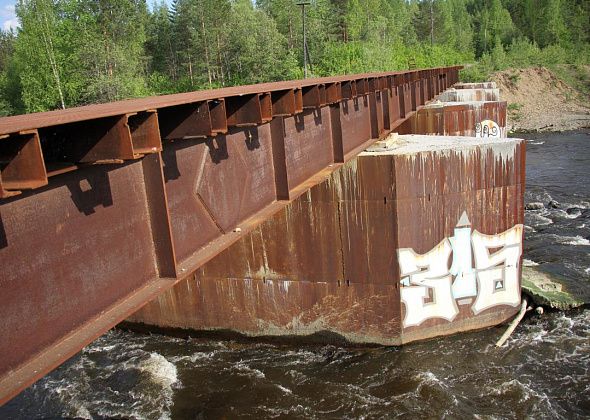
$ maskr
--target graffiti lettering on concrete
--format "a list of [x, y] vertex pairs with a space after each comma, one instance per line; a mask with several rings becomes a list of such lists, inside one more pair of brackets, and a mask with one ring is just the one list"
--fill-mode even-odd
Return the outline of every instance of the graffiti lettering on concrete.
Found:
[[[446, 238], [430, 251], [421, 255], [408, 248], [398, 250], [401, 279], [401, 299], [405, 306], [404, 327], [417, 326], [426, 320], [432, 318], [443, 318], [451, 323], [459, 313], [459, 305], [471, 305], [471, 311], [476, 315], [485, 310], [498, 305], [516, 306], [520, 303], [519, 282], [519, 264], [522, 251], [522, 239], [523, 225], [519, 224], [504, 232], [496, 235], [485, 235], [473, 229], [465, 211], [454, 230], [454, 236]], [[449, 268], [449, 260], [452, 255], [452, 260]]]
[[499, 125], [495, 122], [491, 120], [484, 120], [480, 123], [476, 123], [475, 136], [478, 138], [501, 138], [501, 131]]
[[426, 254], [418, 255], [411, 249], [399, 249], [399, 256], [400, 269], [403, 276], [409, 276], [402, 280], [402, 300], [408, 308], [420, 307], [420, 310], [406, 310], [406, 316], [404, 320], [404, 326], [411, 325], [418, 325], [428, 318], [444, 318], [451, 322], [459, 312], [452, 295], [452, 277], [449, 272], [447, 263], [452, 250], [449, 241], [445, 240]]

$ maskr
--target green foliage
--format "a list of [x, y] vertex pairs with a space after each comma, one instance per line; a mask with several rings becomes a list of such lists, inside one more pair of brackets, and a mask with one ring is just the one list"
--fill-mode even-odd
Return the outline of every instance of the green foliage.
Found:
[[14, 61], [22, 91], [22, 100], [26, 112], [33, 112], [56, 108], [66, 108], [66, 87], [62, 80], [67, 68], [71, 50], [67, 45], [67, 40], [62, 30], [60, 22], [57, 18], [58, 8], [51, 0], [20, 0], [16, 6], [16, 13], [20, 20], [22, 29], [15, 42]]
[[509, 115], [510, 119], [511, 119], [517, 122], [521, 120], [522, 118], [522, 113], [521, 111], [523, 107], [523, 105], [519, 103], [509, 103], [507, 108]]
[[508, 110], [511, 111], [518, 111], [522, 109], [522, 104], [516, 103], [510, 103], [508, 106]]
[[489, 80], [490, 74], [496, 71], [511, 68], [541, 67], [549, 67], [555, 69], [562, 65], [570, 65], [574, 67], [582, 65], [586, 65], [590, 64], [590, 44], [581, 45], [576, 47], [565, 47], [557, 45], [551, 45], [541, 49], [525, 38], [518, 38], [509, 45], [506, 51], [501, 51], [498, 45], [494, 48], [491, 54], [486, 54], [475, 64], [469, 66], [462, 70], [460, 74], [461, 80], [468, 82], [473, 82]]
[[23, 112], [32, 112], [96, 102], [101, 102], [145, 95], [147, 90], [145, 85], [143, 59], [145, 38], [144, 23], [148, 13], [144, 1], [114, 0], [20, 0], [16, 9], [21, 25], [16, 41], [11, 63], [15, 67], [13, 85], [19, 86]]
[[590, 98], [590, 68], [587, 64], [560, 64], [549, 66], [560, 79], [580, 93], [582, 99]]
[[481, 82], [488, 81], [490, 73], [485, 67], [478, 63], [477, 65], [473, 64], [470, 64], [464, 67], [460, 72], [460, 80], [464, 82]]
[[[0, 115], [53, 109], [140, 96], [181, 92], [207, 88], [303, 77], [302, 9], [294, 0], [251, 0], [173, 0], [169, 6], [162, 0], [147, 9], [146, 0], [18, 0], [16, 10], [21, 28], [15, 33], [0, 32]], [[555, 68], [567, 62], [572, 67], [590, 62], [590, 2], [586, 0], [311, 0], [306, 12], [307, 43], [311, 76], [320, 76], [406, 69], [412, 61], [418, 68], [471, 63], [462, 72], [463, 81], [486, 80], [491, 72], [511, 67], [548, 66]], [[582, 87], [586, 78], [572, 76]]]
[[12, 71], [11, 58], [14, 52], [14, 43], [15, 37], [12, 32], [8, 32], [0, 31], [0, 116], [6, 116], [11, 114], [15, 111], [13, 103], [16, 95], [11, 91], [12, 83], [11, 84], [12, 79], [11, 75]]
[[75, 54], [80, 63], [85, 63], [82, 75], [84, 82], [80, 98], [84, 103], [103, 102], [141, 96], [147, 94], [144, 76], [144, 45], [146, 41], [145, 24], [147, 17], [147, 10], [145, 2], [141, 0], [87, 0], [77, 2], [79, 9], [72, 11], [83, 18], [83, 24], [73, 24], [71, 30], [75, 33], [83, 34], [83, 41], [79, 42]]
[[514, 84], [518, 83], [520, 79], [520, 75], [517, 73], [513, 73], [508, 76], [511, 83]]
[[290, 77], [295, 66], [294, 58], [284, 50], [286, 40], [278, 31], [273, 20], [262, 11], [254, 9], [250, 0], [238, 0], [232, 9], [229, 21], [229, 32], [227, 56], [231, 58], [227, 61], [229, 80], [231, 84], [242, 84], [257, 83], [267, 81], [274, 81]]

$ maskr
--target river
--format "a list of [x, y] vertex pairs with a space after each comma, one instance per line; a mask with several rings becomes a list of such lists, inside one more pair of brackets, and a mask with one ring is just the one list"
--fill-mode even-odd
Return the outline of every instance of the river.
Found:
[[[589, 418], [590, 411], [590, 309], [564, 313], [554, 312], [526, 318], [503, 348], [495, 348], [494, 343], [504, 330], [500, 327], [392, 348], [353, 348], [336, 345], [301, 345], [194, 338], [187, 339], [112, 330], [69, 361], [0, 409], [0, 419], [57, 418], [234, 418], [381, 418], [399, 416], [468, 418]], [[570, 277], [568, 287], [584, 297], [590, 294], [590, 130], [566, 133], [527, 134], [527, 187], [525, 202], [543, 202], [544, 208], [525, 212], [525, 262]]]

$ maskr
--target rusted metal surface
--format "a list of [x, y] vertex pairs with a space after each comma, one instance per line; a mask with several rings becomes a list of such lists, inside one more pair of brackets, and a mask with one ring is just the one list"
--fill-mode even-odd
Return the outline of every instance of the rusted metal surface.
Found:
[[[373, 142], [376, 136], [384, 136], [412, 115], [409, 85], [424, 78], [457, 82], [459, 66], [408, 72], [370, 74], [265, 84], [149, 98], [0, 119], [0, 288], [0, 309], [3, 319], [0, 367], [0, 404], [10, 398], [161, 292], [193, 274], [200, 267], [318, 183]], [[444, 84], [439, 84], [425, 100], [432, 100]], [[322, 218], [334, 210], [326, 204]]]
[[[138, 99], [0, 119], [0, 155], [4, 162], [0, 174], [0, 198], [17, 194], [21, 191], [45, 185], [45, 178], [78, 169], [80, 164], [112, 163], [141, 158], [146, 154], [159, 152], [162, 148], [159, 139], [170, 140], [210, 137], [226, 133], [229, 127], [243, 127], [259, 125], [271, 121], [273, 117], [298, 115], [305, 109], [315, 109], [330, 104], [338, 104], [344, 99], [369, 100], [375, 97], [381, 102], [382, 93], [400, 89], [405, 101], [402, 116], [415, 109], [416, 103], [414, 86], [422, 79], [440, 78], [448, 73], [448, 78], [456, 82], [459, 66], [440, 69], [418, 70], [407, 72], [377, 73], [261, 84]], [[11, 156], [24, 137], [38, 139], [27, 143], [27, 156]], [[42, 153], [32, 151], [41, 138]], [[374, 116], [374, 123], [385, 122], [387, 117]], [[15, 179], [10, 168], [18, 168], [19, 178]], [[431, 99], [442, 90], [438, 87], [427, 99]], [[379, 135], [382, 130], [376, 126], [372, 134]], [[28, 169], [23, 168], [23, 161], [27, 162]]]
[[[157, 298], [158, 305], [151, 304], [143, 309], [141, 315], [143, 320], [157, 320], [166, 327], [202, 330], [232, 330], [248, 335], [278, 336], [303, 335], [329, 331], [345, 337], [353, 342], [366, 343], [374, 342], [375, 337], [382, 337], [380, 342], [392, 345], [400, 344], [398, 339], [393, 340], [389, 337], [399, 337], [399, 298], [394, 285], [352, 284], [346, 286], [330, 283], [295, 281], [221, 278], [217, 279], [196, 277], [186, 280], [170, 291]], [[139, 319], [133, 316], [132, 321]]]
[[343, 149], [345, 154], [351, 152], [359, 143], [359, 139], [371, 137], [371, 131], [369, 103], [368, 99], [366, 98], [346, 100], [340, 104], [340, 121]]
[[289, 186], [298, 185], [316, 173], [334, 162], [332, 140], [330, 107], [324, 107], [320, 109], [306, 110], [297, 116], [285, 118], [283, 136], [285, 147], [287, 181]]
[[[150, 97], [67, 109], [63, 110], [9, 117], [0, 119], [0, 134], [8, 134], [28, 130], [77, 122], [121, 115], [181, 105], [241, 96], [259, 94], [263, 92], [276, 92], [288, 90], [300, 90], [304, 87], [319, 85], [329, 85], [338, 84], [342, 85], [344, 97], [345, 86], [365, 85], [368, 78], [386, 79], [394, 77], [396, 86], [408, 75], [421, 72], [425, 78], [428, 74], [435, 75], [448, 74], [452, 84], [458, 82], [458, 71], [463, 66], [453, 66], [445, 68], [392, 72], [360, 74], [352, 75], [268, 83], [200, 91], [154, 97]], [[348, 95], [356, 96], [366, 94], [355, 90]], [[442, 92], [444, 88], [439, 88], [435, 94]], [[334, 103], [339, 100], [334, 98]]]
[[[473, 304], [484, 294], [485, 283], [479, 284], [476, 294], [466, 299], [453, 299], [446, 310], [458, 309], [451, 319], [425, 316], [418, 326], [411, 324], [401, 292], [405, 288], [398, 250], [411, 249], [417, 254], [426, 254], [451, 237], [465, 213], [469, 219], [470, 229], [492, 237], [522, 225], [524, 216], [523, 197], [524, 190], [525, 142], [513, 139], [482, 139], [463, 137], [400, 137], [392, 150], [363, 153], [336, 171], [324, 182], [314, 187], [198, 270], [195, 276], [183, 281], [132, 316], [128, 321], [167, 328], [183, 328], [201, 330], [229, 329], [249, 335], [303, 335], [323, 331], [335, 332], [354, 342], [396, 344], [498, 324], [517, 312], [517, 306], [500, 300], [482, 310]], [[501, 278], [512, 283], [520, 301], [520, 270], [521, 258], [519, 253], [515, 278]], [[491, 256], [504, 251], [499, 243], [489, 250]], [[448, 255], [443, 255], [443, 265], [448, 268]], [[432, 295], [424, 301], [436, 301], [437, 297]], [[522, 228], [518, 232], [522, 242]]]
[[[47, 184], [47, 176], [42, 154], [38, 133], [35, 131], [23, 131], [14, 135], [10, 139], [10, 143], [2, 144], [0, 151], [0, 199], [19, 194], [19, 190], [36, 188], [41, 187]], [[5, 142], [10, 136], [6, 135], [0, 135], [0, 142]]]
[[54, 187], [3, 204], [0, 211], [4, 242], [0, 250], [2, 271], [2, 293], [0, 297], [0, 315], [4, 321], [0, 327], [2, 363], [3, 368], [19, 365], [104, 309], [157, 275], [146, 192], [141, 161], [129, 165], [94, 167], [64, 175]]
[[506, 102], [476, 102], [439, 102], [426, 105], [415, 114], [398, 131], [402, 134], [421, 134], [463, 136], [496, 137], [506, 137], [506, 114], [507, 106]]

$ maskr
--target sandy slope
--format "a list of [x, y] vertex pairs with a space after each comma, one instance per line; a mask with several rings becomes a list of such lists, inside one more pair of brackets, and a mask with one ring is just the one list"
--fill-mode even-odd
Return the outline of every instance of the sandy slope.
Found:
[[560, 131], [578, 129], [590, 126], [590, 99], [582, 95], [560, 80], [548, 68], [529, 68], [527, 69], [510, 69], [494, 74], [492, 80], [496, 81], [501, 92], [502, 99], [507, 101], [509, 105], [508, 128], [513, 131], [527, 131], [531, 130], [548, 131]]

